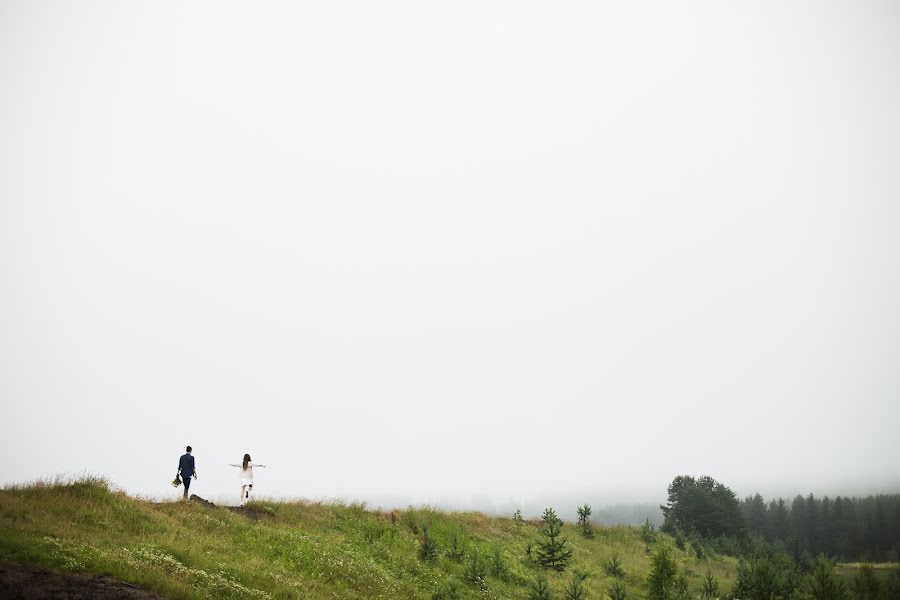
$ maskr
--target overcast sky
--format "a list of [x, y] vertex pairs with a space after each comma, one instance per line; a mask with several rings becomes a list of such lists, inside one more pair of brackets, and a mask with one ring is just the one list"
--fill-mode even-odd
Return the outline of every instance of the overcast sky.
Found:
[[246, 451], [269, 468], [256, 474], [261, 494], [359, 498], [398, 504], [441, 501], [461, 505], [580, 495], [596, 505], [622, 500], [658, 500], [675, 474], [711, 474], [740, 493], [859, 492], [900, 490], [900, 108], [900, 5], [886, 1], [661, 2], [53, 2], [1, 0], [0, 16], [0, 483], [85, 471], [106, 475], [128, 492], [165, 497], [185, 444], [194, 446], [200, 479], [191, 490], [208, 498], [238, 496], [232, 468]]

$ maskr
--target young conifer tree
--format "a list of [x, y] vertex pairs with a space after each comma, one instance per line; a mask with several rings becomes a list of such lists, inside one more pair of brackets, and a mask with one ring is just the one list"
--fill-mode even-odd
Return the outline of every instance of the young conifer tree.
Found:
[[427, 562], [434, 562], [437, 557], [437, 546], [433, 538], [430, 536], [428, 528], [424, 526], [422, 535], [419, 540], [418, 556], [420, 560]]
[[486, 565], [476, 549], [471, 554], [469, 560], [466, 564], [464, 574], [465, 579], [471, 584], [478, 587], [486, 588]]
[[542, 575], [540, 575], [529, 585], [527, 600], [552, 600], [553, 596], [548, 582]]
[[490, 560], [490, 574], [498, 579], [505, 580], [508, 575], [508, 570], [506, 565], [503, 560], [500, 546], [496, 544], [493, 548]]
[[446, 552], [447, 557], [454, 562], [461, 562], [465, 556], [465, 548], [457, 533], [453, 532], [451, 535], [450, 544]]
[[624, 585], [621, 581], [617, 580], [608, 588], [608, 593], [610, 600], [627, 600], [627, 595], [626, 590]]
[[719, 585], [717, 579], [708, 571], [701, 584], [700, 597], [703, 600], [718, 600], [719, 596]]
[[605, 562], [603, 567], [606, 574], [617, 579], [624, 579], [625, 573], [622, 562], [618, 554], [615, 553]]
[[668, 547], [660, 545], [651, 557], [651, 569], [648, 575], [648, 600], [669, 600], [676, 595], [678, 572], [677, 565]]
[[586, 504], [577, 508], [578, 518], [577, 524], [581, 529], [584, 536], [588, 538], [593, 537], [593, 532], [590, 517], [592, 511], [590, 505]]
[[558, 571], [564, 571], [572, 555], [572, 551], [567, 545], [567, 538], [560, 538], [563, 522], [557, 516], [552, 508], [547, 508], [542, 515], [543, 523], [539, 531], [546, 538], [538, 544], [537, 561], [540, 566]]
[[564, 590], [564, 596], [565, 600], [586, 600], [586, 593], [584, 589], [583, 582], [587, 576], [581, 573], [575, 572], [566, 586]]

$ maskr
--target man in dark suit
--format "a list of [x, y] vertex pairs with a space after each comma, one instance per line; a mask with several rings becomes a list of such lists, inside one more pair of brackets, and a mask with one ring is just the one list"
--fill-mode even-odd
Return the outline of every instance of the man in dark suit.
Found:
[[192, 476], [195, 480], [197, 477], [194, 458], [191, 454], [192, 450], [191, 446], [186, 446], [186, 453], [180, 457], [178, 471], [182, 479], [184, 487], [184, 498], [188, 500], [189, 490]]

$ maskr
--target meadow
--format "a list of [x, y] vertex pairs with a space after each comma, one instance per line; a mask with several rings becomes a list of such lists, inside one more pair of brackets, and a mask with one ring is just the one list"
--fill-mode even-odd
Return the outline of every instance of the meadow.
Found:
[[[594, 527], [593, 538], [584, 537], [571, 522], [562, 528], [574, 555], [564, 573], [540, 569], [526, 554], [541, 539], [539, 518], [521, 521], [473, 512], [449, 512], [420, 507], [389, 511], [368, 509], [364, 504], [256, 500], [244, 510], [192, 502], [151, 502], [116, 491], [103, 478], [76, 479], [0, 489], [0, 563], [42, 566], [56, 570], [108, 575], [171, 599], [229, 598], [326, 599], [528, 598], [528, 586], [541, 574], [559, 599], [573, 572], [583, 573], [586, 598], [604, 599], [615, 579], [604, 571], [604, 564], [616, 553], [626, 571], [622, 580], [629, 598], [645, 598], [652, 544], [670, 545], [680, 570], [687, 574], [691, 589], [699, 589], [701, 579], [709, 572], [717, 579], [723, 595], [731, 588], [736, 573], [736, 558], [710, 555], [700, 559], [692, 552], [678, 549], [670, 537], [659, 533], [648, 544], [637, 527]], [[420, 560], [419, 549], [425, 527], [438, 546], [434, 561]], [[488, 567], [484, 577], [476, 582], [465, 579], [474, 554]], [[465, 556], [455, 558], [447, 554], [454, 538]]]

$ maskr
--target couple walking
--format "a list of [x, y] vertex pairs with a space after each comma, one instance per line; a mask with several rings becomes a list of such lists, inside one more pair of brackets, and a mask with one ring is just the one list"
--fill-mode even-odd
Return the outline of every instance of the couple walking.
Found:
[[[253, 463], [249, 454], [245, 454], [241, 464], [228, 463], [229, 465], [240, 469], [239, 476], [241, 480], [240, 505], [244, 507], [245, 501], [249, 501], [249, 494], [253, 488], [253, 467], [265, 467], [265, 465]], [[185, 454], [180, 457], [176, 481], [179, 476], [184, 483], [184, 499], [188, 499], [191, 479], [197, 479], [197, 472], [191, 446], [187, 446]]]

